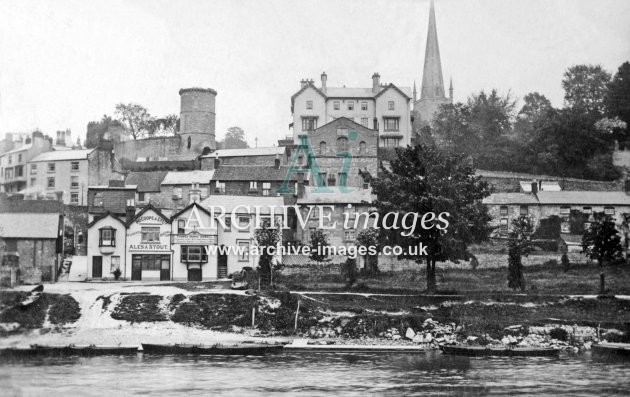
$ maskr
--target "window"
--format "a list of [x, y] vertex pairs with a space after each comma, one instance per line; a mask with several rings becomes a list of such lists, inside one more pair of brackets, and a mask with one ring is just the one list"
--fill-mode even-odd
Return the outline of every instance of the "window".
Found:
[[345, 229], [344, 232], [344, 241], [355, 241], [355, 229]]
[[500, 215], [505, 216], [509, 215], [508, 214], [508, 207], [506, 206], [501, 206], [500, 209]]
[[145, 192], [139, 192], [138, 195], [138, 201], [140, 202], [144, 202], [145, 200]]
[[367, 101], [362, 101], [361, 104], [361, 109], [362, 111], [366, 111], [368, 110], [368, 106]]
[[55, 188], [55, 177], [48, 177], [47, 180], [47, 188], [51, 189]]
[[524, 205], [521, 205], [520, 208], [520, 216], [527, 216], [528, 214], [528, 206]]
[[569, 206], [562, 206], [560, 209], [560, 214], [570, 214], [571, 207]]
[[302, 131], [312, 131], [316, 129], [317, 127], [317, 118], [315, 117], [303, 117], [302, 120]]
[[22, 162], [23, 157], [22, 154], [18, 154], [18, 162]]
[[583, 207], [583, 211], [581, 211], [585, 214], [592, 214], [592, 207]]
[[307, 102], [306, 100], [306, 109], [310, 110], [313, 109], [313, 102], [312, 100], [308, 100]]
[[249, 245], [250, 245], [248, 241], [238, 241], [237, 244], [239, 248], [239, 253], [238, 258], [239, 262], [248, 262], [249, 260]]
[[12, 157], [10, 154], [8, 157], [8, 164], [12, 164]]
[[360, 123], [362, 126], [367, 127], [368, 127], [369, 122], [369, 118], [365, 117], [362, 117]]
[[141, 238], [143, 243], [146, 242], [159, 242], [160, 240], [160, 228], [158, 227], [142, 227], [141, 230]]
[[192, 141], [190, 135], [187, 139], [187, 149], [190, 149], [191, 147]]
[[115, 235], [116, 237], [116, 230], [112, 228], [101, 228], [103, 229], [99, 229], [99, 246], [109, 246], [113, 247], [116, 246]]
[[30, 172], [32, 175], [37, 173], [37, 164], [31, 164], [30, 167]]
[[93, 198], [92, 206], [101, 207], [103, 206], [103, 193], [96, 193]]
[[221, 193], [225, 193], [225, 182], [216, 181], [215, 184], [215, 192]]
[[24, 172], [23, 170], [23, 166], [16, 166], [15, 169], [15, 176], [18, 177], [22, 177]]
[[340, 172], [339, 174], [338, 172], [339, 185], [342, 186], [347, 186], [347, 178], [348, 174], [345, 172]]
[[225, 220], [225, 227], [224, 231], [226, 232], [230, 232], [231, 230], [231, 219], [230, 217], [226, 217]]
[[353, 101], [349, 101], [347, 104], [347, 109], [351, 111], [354, 110], [354, 103]]
[[393, 101], [388, 101], [388, 110], [395, 110], [395, 102]]
[[79, 200], [79, 196], [78, 192], [71, 192], [70, 195], [70, 202], [74, 204], [78, 204]]
[[249, 231], [249, 217], [245, 216], [239, 216], [238, 219], [238, 227], [240, 232], [245, 232]]
[[267, 182], [263, 182], [262, 189], [263, 189], [262, 192], [263, 196], [269, 196], [271, 187], [271, 183]]
[[182, 262], [201, 262], [205, 263], [209, 260], [204, 246], [191, 246], [181, 245], [181, 253], [180, 258]]
[[36, 178], [31, 178], [30, 181], [30, 186], [35, 186], [36, 182]]
[[75, 161], [71, 162], [71, 171], [79, 171], [79, 163], [78, 161]]
[[177, 233], [180, 234], [185, 234], [185, 228], [186, 220], [184, 219], [179, 219], [178, 222], [178, 229]]
[[320, 186], [326, 186], [326, 180], [327, 174], [324, 172], [320, 172], [318, 176], [318, 181], [317, 185]]
[[570, 223], [568, 218], [563, 218], [561, 224], [561, 233], [570, 233]]
[[333, 104], [333, 109], [336, 110], [340, 110], [340, 101], [334, 101]]
[[366, 143], [365, 141], [361, 141], [359, 145], [359, 154], [366, 154]]
[[500, 232], [502, 233], [506, 233], [508, 230], [508, 219], [506, 218], [502, 218], [500, 221]]
[[180, 187], [174, 187], [173, 189], [173, 193], [172, 197], [174, 200], [181, 199], [182, 197], [182, 188]]
[[55, 172], [55, 163], [49, 163], [48, 162], [47, 167], [48, 172]]
[[110, 273], [113, 273], [116, 269], [120, 270], [120, 256], [112, 256], [111, 258], [111, 262]]
[[7, 168], [5, 171], [5, 179], [7, 179], [8, 180], [13, 178], [13, 169], [11, 168]]
[[384, 120], [384, 131], [399, 131], [399, 118], [389, 117], [385, 117]]
[[319, 155], [324, 155], [326, 151], [326, 142], [322, 141], [319, 145]]
[[170, 259], [169, 255], [132, 255], [132, 263], [136, 263], [140, 262], [142, 271], [159, 271], [165, 269], [169, 269], [170, 265]]
[[254, 191], [258, 189], [257, 185], [257, 181], [250, 181], [249, 185], [249, 189], [250, 191], [254, 190]]
[[604, 207], [604, 214], [607, 215], [613, 215], [615, 214], [615, 210], [614, 207]]
[[348, 149], [348, 139], [345, 137], [338, 137], [336, 143], [337, 141], [337, 150], [338, 152], [347, 151]]
[[200, 193], [200, 195], [202, 199], [208, 197], [208, 188], [206, 187], [199, 187]]
[[79, 186], [78, 176], [71, 176], [71, 189], [77, 189]]

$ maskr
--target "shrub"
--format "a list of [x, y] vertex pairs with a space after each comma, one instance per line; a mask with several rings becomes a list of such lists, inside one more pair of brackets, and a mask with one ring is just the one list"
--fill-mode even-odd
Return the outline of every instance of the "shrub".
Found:
[[570, 266], [570, 262], [566, 253], [563, 253], [562, 258], [561, 256], [561, 261], [564, 271], [566, 272], [568, 271]]
[[567, 341], [568, 339], [568, 333], [565, 329], [561, 328], [554, 328], [549, 332], [549, 336], [554, 339], [562, 341]]

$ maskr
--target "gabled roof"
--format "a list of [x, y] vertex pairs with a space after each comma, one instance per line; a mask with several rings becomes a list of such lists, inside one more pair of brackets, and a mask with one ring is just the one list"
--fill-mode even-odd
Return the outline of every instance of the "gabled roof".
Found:
[[254, 210], [252, 206], [260, 206], [260, 213], [264, 214], [269, 213], [269, 207], [275, 207], [275, 213], [280, 216], [282, 213], [280, 206], [284, 205], [284, 200], [282, 197], [266, 196], [243, 196], [221, 195], [214, 195], [207, 198], [201, 202], [202, 206], [208, 209], [212, 207], [223, 207], [226, 213], [230, 213], [238, 207], [241, 207], [241, 212], [246, 214], [246, 212], [243, 206], [248, 206], [252, 208], [252, 214]]
[[0, 237], [5, 238], [11, 238], [36, 239], [40, 238], [45, 239], [57, 239], [59, 229], [60, 213], [0, 213]]
[[377, 98], [382, 94], [388, 90], [393, 89], [408, 99], [412, 98], [400, 88], [395, 85], [391, 82], [390, 84], [386, 86], [377, 93], [374, 97]]
[[221, 158], [226, 157], [237, 157], [260, 156], [267, 156], [282, 155], [286, 152], [286, 147], [279, 146], [277, 147], [264, 147], [254, 148], [232, 149], [220, 149], [206, 155], [200, 157], [205, 158], [213, 158], [217, 157]]
[[135, 172], [130, 172], [127, 177], [125, 181], [125, 185], [137, 185], [137, 192], [159, 192], [161, 189], [161, 184], [165, 177], [170, 171], [137, 171]]
[[318, 88], [313, 84], [313, 83], [309, 82], [308, 83], [301, 87], [301, 89], [291, 96], [291, 109], [293, 113], [293, 111], [294, 101], [296, 97], [309, 88], [312, 88], [324, 98], [326, 98], [326, 95]]
[[172, 215], [171, 216], [171, 222], [180, 215], [193, 207], [197, 207], [200, 210], [205, 213], [209, 216], [213, 215], [205, 208], [200, 204], [196, 202], [193, 202], [181, 210]]
[[[344, 116], [341, 116], [317, 128], [310, 133], [314, 133], [315, 136], [319, 131], [324, 129], [328, 127], [333, 124], [346, 124], [350, 123], [351, 126], [359, 130], [364, 130], [368, 132], [377, 133], [377, 131], [364, 126], [356, 122], [352, 119], [348, 118]], [[309, 134], [312, 135], [314, 134]]]
[[539, 205], [538, 201], [535, 195], [531, 194], [523, 193], [494, 193], [489, 196], [483, 199], [483, 204], [488, 205]]
[[212, 179], [215, 172], [214, 170], [195, 170], [191, 171], [180, 171], [176, 172], [174, 171], [168, 172], [161, 183], [161, 185], [188, 185], [196, 183], [201, 184], [209, 184]]
[[92, 227], [95, 224], [99, 221], [106, 218], [106, 217], [110, 216], [114, 219], [118, 221], [124, 226], [126, 227], [126, 222], [119, 218], [120, 217], [115, 216], [115, 214], [110, 211], [108, 211], [96, 217], [91, 221], [93, 222], [88, 223], [88, 228]]
[[[284, 181], [290, 168], [289, 166], [280, 166], [278, 169], [273, 166], [247, 165], [235, 165], [231, 166], [220, 166], [216, 171], [215, 169], [213, 180], [222, 182], [227, 181]], [[297, 180], [297, 174], [291, 174], [291, 180], [293, 181]]]
[[136, 214], [126, 223], [128, 227], [131, 223], [132, 223], [138, 218], [150, 210], [154, 211], [157, 215], [161, 217], [165, 222], [170, 223], [170, 219], [166, 216], [158, 209], [153, 206], [153, 205], [149, 204]]
[[538, 199], [541, 204], [574, 205], [625, 205], [630, 206], [630, 196], [624, 192], [618, 191], [542, 191], [537, 194]]
[[29, 162], [59, 161], [80, 160], [86, 160], [91, 152], [96, 149], [80, 149], [78, 150], [60, 150], [45, 152], [40, 154], [31, 160]]

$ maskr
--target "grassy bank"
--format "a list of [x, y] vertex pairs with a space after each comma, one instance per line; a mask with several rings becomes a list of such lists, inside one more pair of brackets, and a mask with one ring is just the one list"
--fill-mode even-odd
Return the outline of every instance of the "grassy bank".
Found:
[[[72, 323], [78, 320], [81, 314], [78, 302], [69, 295], [53, 294], [44, 293], [39, 300], [26, 308], [17, 307], [16, 305], [26, 298], [27, 293], [18, 291], [4, 291], [0, 293], [0, 323], [16, 323], [20, 325], [20, 328], [12, 332], [21, 332], [42, 327], [46, 321], [55, 326], [60, 326]], [[0, 330], [0, 336], [8, 335], [6, 331]]]

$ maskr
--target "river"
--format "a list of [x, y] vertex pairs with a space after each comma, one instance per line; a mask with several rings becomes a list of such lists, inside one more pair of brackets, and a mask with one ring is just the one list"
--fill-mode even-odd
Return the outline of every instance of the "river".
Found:
[[630, 362], [603, 362], [592, 360], [590, 355], [572, 356], [563, 355], [559, 358], [472, 358], [447, 356], [434, 351], [423, 354], [378, 354], [286, 353], [257, 357], [213, 356], [152, 356], [148, 355], [120, 356], [11, 359], [0, 362], [0, 394], [4, 396], [44, 395], [49, 396], [90, 395], [222, 395], [245, 396], [295, 395], [404, 395], [559, 395], [580, 396], [627, 395], [630, 388]]

